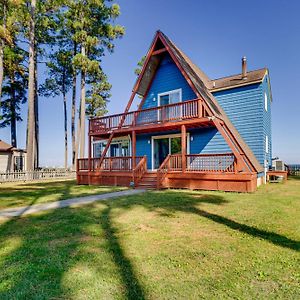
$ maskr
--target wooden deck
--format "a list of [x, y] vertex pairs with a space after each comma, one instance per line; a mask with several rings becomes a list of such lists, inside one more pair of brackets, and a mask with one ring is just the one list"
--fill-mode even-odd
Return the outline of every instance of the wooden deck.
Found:
[[128, 133], [134, 130], [139, 133], [164, 130], [163, 131], [171, 130], [177, 128], [184, 124], [188, 127], [204, 127], [213, 126], [211, 119], [207, 115], [204, 109], [203, 110], [202, 100], [198, 99], [194, 100], [186, 101], [168, 105], [155, 107], [147, 109], [134, 111], [125, 113], [90, 119], [89, 124], [89, 136], [108, 136], [113, 132], [115, 136]]
[[225, 153], [221, 154], [209, 154], [187, 155], [183, 158], [182, 155], [169, 155], [161, 165], [159, 169], [155, 172], [147, 170], [147, 157], [136, 157], [135, 160], [131, 157], [106, 157], [100, 165], [100, 158], [86, 159], [82, 159], [78, 160], [77, 180], [78, 184], [129, 186], [137, 188], [143, 188], [143, 187], [160, 189], [169, 188], [181, 188], [230, 191], [241, 192], [252, 192], [256, 190], [257, 180], [256, 173], [241, 173], [236, 170], [236, 159], [232, 153]]

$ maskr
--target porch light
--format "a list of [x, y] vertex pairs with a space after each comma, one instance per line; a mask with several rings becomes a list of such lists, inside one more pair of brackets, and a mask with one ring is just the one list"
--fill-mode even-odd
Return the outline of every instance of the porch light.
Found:
[[193, 141], [193, 136], [190, 136], [190, 141]]
[[152, 143], [151, 142], [151, 140], [148, 140], [148, 144]]

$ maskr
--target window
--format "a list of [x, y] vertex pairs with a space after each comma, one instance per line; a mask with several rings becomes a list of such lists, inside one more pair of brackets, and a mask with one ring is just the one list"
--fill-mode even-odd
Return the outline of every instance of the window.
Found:
[[170, 104], [177, 103], [182, 101], [182, 93], [181, 89], [176, 89], [178, 90], [174, 90], [159, 94], [158, 95], [158, 106], [161, 106]]
[[267, 135], [265, 140], [266, 142], [266, 153], [269, 153], [269, 144], [268, 137]]
[[[106, 156], [111, 157], [126, 156], [130, 156], [130, 142], [129, 138], [124, 138], [126, 139], [120, 139], [114, 140], [112, 141], [108, 150]], [[99, 158], [106, 147], [107, 141], [97, 141], [93, 143], [93, 157], [95, 158]]]
[[264, 95], [264, 101], [265, 99], [264, 103], [265, 101], [265, 111], [268, 111], [268, 99], [266, 91]]
[[18, 156], [14, 157], [15, 162], [14, 163], [14, 171], [23, 171], [24, 163], [24, 157], [20, 155], [21, 156]]
[[[180, 89], [176, 89], [178, 90], [175, 90], [159, 94], [158, 95], [158, 106], [163, 106], [171, 104], [178, 103], [182, 101], [182, 90]], [[163, 110], [158, 110], [158, 120], [164, 120], [177, 119], [177, 118], [182, 116], [182, 109], [177, 109], [171, 106], [166, 109], [167, 110], [161, 111]]]

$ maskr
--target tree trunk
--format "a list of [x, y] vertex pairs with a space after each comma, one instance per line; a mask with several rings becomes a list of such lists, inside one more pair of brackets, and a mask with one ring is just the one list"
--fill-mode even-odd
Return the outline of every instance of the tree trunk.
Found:
[[[83, 69], [81, 72], [81, 100], [80, 119], [81, 126], [80, 129], [80, 158], [84, 158], [85, 152], [85, 118], [86, 102], [85, 98], [86, 94], [85, 89], [85, 72]], [[82, 56], [85, 56], [86, 55], [85, 50], [85, 46], [82, 46], [81, 48], [81, 52]]]
[[30, 18], [29, 39], [29, 64], [28, 69], [29, 67], [28, 88], [28, 110], [27, 131], [27, 169], [30, 171], [34, 170], [34, 155], [35, 125], [35, 14], [36, 0], [31, 0]]
[[66, 80], [63, 77], [63, 100], [64, 118], [64, 139], [65, 153], [64, 157], [65, 155], [64, 166], [66, 170], [68, 167], [68, 138], [67, 121], [67, 101], [66, 97], [64, 81]]
[[11, 116], [10, 120], [11, 130], [11, 144], [13, 147], [17, 147], [16, 128], [16, 99], [15, 94], [14, 79], [14, 75], [10, 78], [11, 92], [11, 97], [10, 106]]
[[[4, 59], [4, 41], [5, 40], [1, 39], [0, 44], [0, 110], [1, 108], [2, 90], [4, 75], [4, 67], [3, 63]], [[3, 4], [3, 24], [4, 30], [6, 27], [6, 6], [7, 5]], [[0, 111], [0, 120], [1, 118], [1, 109]]]
[[[0, 107], [1, 105], [2, 93], [3, 77], [4, 73], [3, 58], [3, 53], [4, 43], [1, 39], [0, 46]], [[1, 114], [0, 116], [1, 118]]]
[[[37, 64], [37, 51], [35, 51], [35, 55], [34, 59], [35, 67], [34, 75], [35, 93], [34, 110], [35, 124], [35, 128], [34, 147], [35, 151], [34, 152], [34, 163], [35, 169], [38, 169], [39, 167], [39, 112], [38, 92], [38, 82], [37, 71], [38, 73]], [[35, 48], [36, 50], [36, 45]]]
[[[76, 109], [76, 86], [77, 80], [76, 82], [77, 77], [77, 73], [75, 68], [74, 67], [73, 73], [72, 92], [72, 103], [71, 122], [71, 126], [72, 146], [72, 170], [76, 170], [76, 158], [77, 160], [76, 149], [75, 131], [75, 127]], [[74, 45], [73, 58], [77, 53], [77, 46], [75, 42]]]

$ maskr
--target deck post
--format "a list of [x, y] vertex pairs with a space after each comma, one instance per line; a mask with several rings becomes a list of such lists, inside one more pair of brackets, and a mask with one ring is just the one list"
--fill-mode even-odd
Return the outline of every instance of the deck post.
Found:
[[90, 186], [91, 168], [91, 163], [92, 149], [91, 145], [92, 141], [92, 138], [90, 134], [88, 136], [88, 182]]
[[187, 148], [186, 131], [186, 127], [187, 126], [183, 125], [181, 127], [181, 146], [182, 162], [182, 172], [185, 172], [186, 170], [186, 157], [187, 153], [186, 148]]
[[203, 111], [202, 100], [200, 99], [198, 99], [198, 118], [204, 117], [203, 116]]
[[134, 131], [132, 131], [132, 169], [134, 169], [136, 165], [136, 132]]

